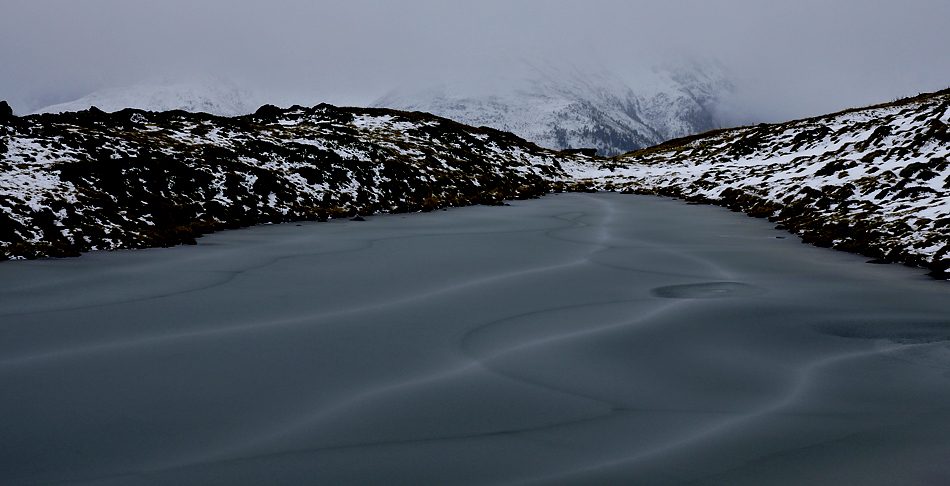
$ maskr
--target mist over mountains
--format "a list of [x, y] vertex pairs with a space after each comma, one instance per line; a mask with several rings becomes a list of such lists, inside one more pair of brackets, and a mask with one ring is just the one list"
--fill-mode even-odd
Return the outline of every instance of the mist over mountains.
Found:
[[[483, 76], [468, 74], [430, 86], [411, 86], [394, 89], [372, 102], [370, 106], [430, 113], [474, 126], [484, 126], [514, 133], [527, 140], [549, 149], [596, 148], [601, 155], [616, 155], [658, 144], [664, 141], [713, 129], [719, 125], [715, 116], [719, 102], [734, 91], [733, 83], [722, 68], [711, 62], [681, 62], [660, 67], [642, 67], [624, 76], [598, 65], [579, 66], [571, 63], [546, 61], [532, 62], [520, 60], [506, 67], [505, 75]], [[158, 112], [173, 110], [207, 113], [220, 116], [237, 116], [252, 113], [265, 102], [281, 106], [316, 104], [325, 100], [309, 99], [306, 94], [291, 95], [255, 91], [223, 78], [202, 77], [186, 81], [144, 83], [95, 92], [74, 101], [43, 107], [35, 113], [80, 112], [94, 106], [106, 112], [114, 112], [127, 108]]]
[[48, 105], [70, 101], [107, 88], [121, 88], [148, 80], [201, 75], [219, 76], [268, 92], [292, 92], [312, 95], [258, 103], [311, 106], [324, 102], [340, 106], [367, 106], [395, 87], [432, 87], [459, 73], [506, 75], [506, 61], [516, 58], [576, 63], [599, 62], [628, 81], [625, 70], [633, 65], [650, 66], [679, 55], [720, 61], [738, 88], [726, 126], [781, 122], [944, 89], [950, 76], [950, 52], [945, 47], [950, 4], [944, 1], [878, 2], [747, 2], [619, 2], [614, 0], [522, 2], [435, 2], [430, 0], [335, 2], [280, 2], [281, 6], [244, 1], [168, 2], [156, 3], [98, 0], [86, 2], [60, 2], [54, 10], [45, 2], [8, 2], [0, 19], [0, 96], [21, 116]]
[[719, 102], [733, 92], [734, 85], [722, 68], [713, 63], [688, 62], [640, 70], [632, 75], [622, 76], [600, 67], [521, 62], [514, 79], [498, 79], [491, 90], [466, 87], [464, 83], [446, 84], [420, 89], [398, 89], [375, 101], [373, 106], [430, 113], [474, 126], [485, 126], [513, 133], [540, 146], [556, 150], [583, 148], [597, 148], [600, 155], [611, 156], [637, 150], [672, 139], [711, 130], [719, 125], [716, 115]]
[[252, 113], [261, 105], [256, 96], [246, 89], [231, 81], [222, 78], [203, 77], [190, 81], [141, 83], [126, 87], [108, 89], [95, 92], [73, 101], [51, 105], [37, 110], [35, 114], [71, 112], [83, 111], [93, 106], [106, 112], [115, 112], [127, 108], [158, 112], [174, 110], [182, 110], [194, 113], [201, 112], [221, 116], [237, 116]]

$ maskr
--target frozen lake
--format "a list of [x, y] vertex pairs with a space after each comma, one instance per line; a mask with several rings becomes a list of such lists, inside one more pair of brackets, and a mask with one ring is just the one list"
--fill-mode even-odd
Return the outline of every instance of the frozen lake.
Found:
[[192, 247], [87, 254], [78, 259], [0, 263], [0, 485], [508, 485], [587, 484], [782, 485], [820, 484], [943, 485], [950, 483], [950, 283], [930, 280], [921, 269], [864, 263], [868, 258], [807, 246], [767, 222], [726, 210], [650, 197], [603, 194], [557, 194], [504, 207], [470, 207], [432, 213], [370, 217], [366, 222], [341, 221], [267, 226], [208, 235]]

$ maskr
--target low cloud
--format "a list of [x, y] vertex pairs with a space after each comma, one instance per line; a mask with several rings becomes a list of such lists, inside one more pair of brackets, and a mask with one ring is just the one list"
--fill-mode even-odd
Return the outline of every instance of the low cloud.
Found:
[[722, 108], [723, 119], [732, 124], [787, 120], [880, 102], [950, 86], [950, 50], [946, 49], [946, 19], [950, 18], [950, 5], [945, 1], [864, 1], [775, 3], [751, 1], [511, 1], [464, 2], [419, 0], [388, 2], [378, 0], [249, 2], [245, 0], [186, 2], [10, 0], [0, 7], [0, 99], [8, 99], [19, 114], [50, 104], [72, 100], [96, 90], [161, 79], [176, 80], [208, 75], [229, 79], [262, 93], [264, 98], [308, 104], [324, 101], [340, 104], [367, 104], [394, 87], [435, 84], [451, 79], [463, 79], [476, 88], [482, 80], [502, 78], [514, 59], [542, 59], [581, 65], [594, 62], [623, 74], [676, 55], [717, 60], [735, 77], [737, 95]]

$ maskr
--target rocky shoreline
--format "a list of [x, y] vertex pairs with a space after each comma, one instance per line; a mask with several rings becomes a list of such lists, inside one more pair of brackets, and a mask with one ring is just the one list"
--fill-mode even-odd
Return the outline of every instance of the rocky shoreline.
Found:
[[575, 174], [577, 190], [605, 190], [676, 197], [692, 202], [719, 205], [757, 217], [767, 218], [801, 237], [805, 243], [862, 254], [883, 262], [896, 262], [927, 268], [935, 278], [950, 278], [950, 197], [950, 89], [882, 105], [787, 123], [715, 131], [662, 144], [658, 146], [607, 160], [594, 169]]
[[811, 244], [862, 254], [881, 262], [897, 262], [927, 268], [933, 278], [950, 278], [950, 89], [881, 105], [785, 123], [711, 131], [609, 159], [582, 151], [558, 152], [540, 148], [511, 134], [483, 127], [477, 129], [425, 113], [329, 106], [278, 108], [266, 105], [250, 116], [229, 118], [197, 113], [126, 110], [110, 114], [94, 109], [81, 112], [20, 117], [0, 113], [0, 259], [76, 256], [90, 250], [155, 247], [194, 243], [196, 237], [219, 229], [302, 220], [323, 220], [381, 213], [413, 212], [476, 204], [501, 205], [506, 200], [538, 197], [551, 192], [601, 190], [682, 198], [691, 203], [713, 204], [771, 220]]
[[555, 189], [565, 181], [562, 165], [581, 163], [586, 157], [544, 150], [502, 131], [467, 126], [426, 114], [320, 105], [312, 108], [294, 107], [284, 110], [267, 105], [251, 116], [229, 118], [181, 112], [146, 112], [130, 109], [110, 114], [97, 111], [0, 118], [0, 259], [75, 256], [84, 251], [167, 246], [194, 242], [195, 237], [219, 229], [301, 220], [323, 220], [387, 212], [410, 212], [476, 204], [498, 205], [509, 199], [536, 197]]

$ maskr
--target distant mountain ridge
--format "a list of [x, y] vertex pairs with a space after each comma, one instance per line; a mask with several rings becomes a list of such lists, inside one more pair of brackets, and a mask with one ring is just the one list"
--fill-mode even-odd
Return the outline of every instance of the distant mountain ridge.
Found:
[[494, 91], [472, 94], [463, 87], [444, 85], [424, 89], [396, 90], [377, 100], [373, 106], [431, 113], [474, 126], [486, 126], [513, 133], [543, 147], [558, 150], [577, 148], [597, 148], [600, 155], [616, 155], [658, 144], [664, 141], [716, 128], [714, 109], [718, 100], [734, 88], [722, 70], [712, 64], [684, 63], [676, 67], [654, 68], [625, 78], [601, 68], [580, 69], [574, 66], [561, 67], [523, 63], [521, 72], [506, 83], [497, 83]]
[[128, 108], [158, 112], [174, 110], [182, 110], [195, 113], [200, 112], [220, 116], [237, 116], [253, 113], [260, 105], [249, 92], [228, 81], [210, 78], [188, 82], [166, 83], [142, 83], [126, 87], [108, 89], [92, 93], [74, 101], [47, 106], [34, 112], [35, 114], [51, 113], [76, 112], [86, 110], [94, 106], [103, 111], [111, 113]]
[[[658, 144], [667, 140], [715, 129], [714, 110], [719, 98], [732, 91], [732, 85], [721, 69], [712, 63], [683, 62], [673, 67], [648, 69], [623, 77], [599, 67], [581, 68], [543, 62], [533, 63], [522, 62], [506, 78], [486, 79], [486, 86], [476, 86], [474, 91], [452, 83], [426, 88], [397, 89], [376, 100], [370, 106], [430, 113], [473, 126], [485, 126], [513, 133], [542, 147], [557, 150], [595, 147], [600, 155], [616, 155]], [[128, 108], [157, 112], [176, 110], [232, 117], [253, 113], [266, 99], [225, 79], [204, 77], [185, 82], [152, 82], [94, 92], [74, 101], [47, 106], [33, 113], [79, 112], [94, 107], [110, 114]]]

